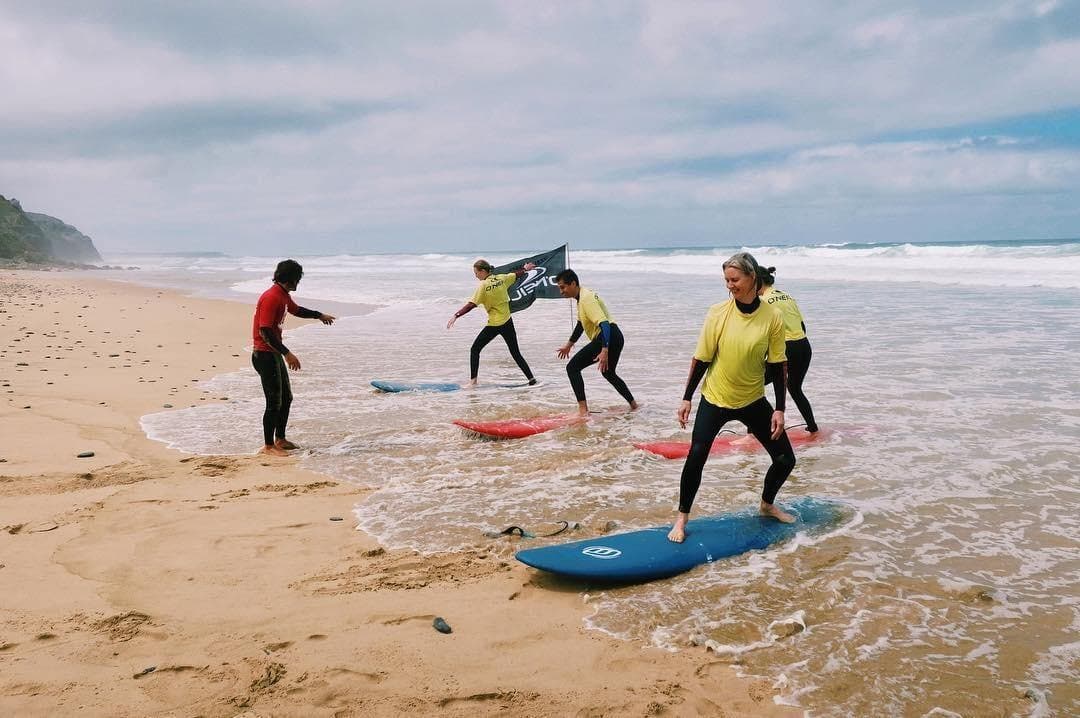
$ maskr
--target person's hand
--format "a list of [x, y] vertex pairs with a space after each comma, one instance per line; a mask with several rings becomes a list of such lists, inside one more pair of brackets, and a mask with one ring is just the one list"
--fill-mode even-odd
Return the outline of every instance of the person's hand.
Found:
[[685, 429], [689, 420], [691, 409], [691, 400], [682, 400], [676, 414], [679, 423], [681, 428]]
[[452, 315], [446, 326], [448, 330], [449, 329], [453, 326], [456, 321], [457, 317], [456, 315]]
[[336, 317], [324, 313], [320, 313], [319, 320], [325, 325], [332, 325], [336, 319]]
[[599, 370], [602, 374], [608, 371], [608, 347], [603, 347], [600, 352], [598, 358]]
[[568, 342], [557, 350], [556, 354], [558, 358], [564, 359], [568, 359], [571, 349], [572, 351], [573, 343]]
[[284, 355], [284, 359], [289, 368], [295, 371], [301, 370], [301, 364], [298, 358], [291, 352]]
[[526, 271], [531, 270], [535, 268], [536, 267], [535, 263], [530, 262], [523, 265], [523, 269], [528, 270]]
[[784, 412], [779, 410], [775, 410], [772, 415], [771, 420], [771, 438], [775, 440], [779, 438], [785, 431], [785, 421]]

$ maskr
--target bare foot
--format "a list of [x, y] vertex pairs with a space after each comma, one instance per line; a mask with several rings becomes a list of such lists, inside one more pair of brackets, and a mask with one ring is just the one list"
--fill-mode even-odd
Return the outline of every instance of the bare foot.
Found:
[[478, 379], [471, 379], [462, 385], [462, 389], [475, 389], [478, 385]]
[[299, 448], [299, 447], [290, 441], [284, 438], [280, 438], [275, 440], [274, 446], [280, 449], [287, 450], [295, 450]]
[[629, 405], [630, 411], [635, 411], [638, 409], [640, 405], [635, 401], [631, 401]]
[[681, 543], [685, 540], [686, 532], [686, 527], [688, 516], [680, 513], [667, 537], [670, 542]]
[[259, 453], [280, 457], [285, 457], [289, 456], [288, 452], [285, 450], [273, 445], [265, 445], [260, 449]]
[[768, 504], [762, 501], [759, 507], [759, 511], [762, 515], [774, 518], [784, 523], [796, 523], [796, 517], [786, 512], [774, 504]]

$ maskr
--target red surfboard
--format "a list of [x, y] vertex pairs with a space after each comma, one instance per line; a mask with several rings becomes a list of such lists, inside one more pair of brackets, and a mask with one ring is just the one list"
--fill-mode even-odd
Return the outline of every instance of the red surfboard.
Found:
[[[710, 449], [710, 455], [739, 451], [752, 452], [763, 448], [756, 438], [751, 435], [743, 435], [721, 434], [714, 442]], [[635, 447], [669, 459], [684, 458], [689, 454], [690, 442], [670, 441], [635, 443]], [[830, 437], [833, 433], [831, 429], [823, 428], [814, 433], [810, 433], [800, 428], [787, 431], [789, 439], [793, 446], [805, 445], [819, 443]]]
[[488, 421], [453, 420], [454, 424], [464, 429], [490, 438], [503, 439], [513, 439], [526, 437], [556, 429], [582, 424], [598, 419], [626, 413], [627, 409], [612, 409], [606, 411], [594, 412], [587, 416], [581, 416], [576, 413], [561, 414], [524, 419], [512, 419]]

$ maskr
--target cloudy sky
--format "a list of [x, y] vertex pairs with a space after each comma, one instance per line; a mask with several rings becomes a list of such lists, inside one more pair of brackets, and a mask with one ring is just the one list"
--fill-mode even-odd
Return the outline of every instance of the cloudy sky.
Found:
[[1080, 0], [934, 0], [903, 2], [527, 0], [501, 2], [172, 0], [97, 1], [0, 0], [0, 194], [79, 226], [105, 252], [187, 249], [259, 254], [514, 249], [568, 242], [580, 248], [870, 241], [959, 241], [1080, 236]]

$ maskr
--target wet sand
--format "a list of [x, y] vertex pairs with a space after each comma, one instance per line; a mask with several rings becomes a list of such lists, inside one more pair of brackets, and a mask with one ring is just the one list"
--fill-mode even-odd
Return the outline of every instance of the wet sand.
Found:
[[[418, 713], [449, 716], [800, 715], [800, 711], [775, 706], [768, 682], [739, 680], [730, 665], [697, 646], [672, 654], [585, 630], [582, 586], [559, 581], [514, 562], [512, 537], [460, 553], [427, 555], [384, 549], [355, 527], [351, 508], [367, 491], [298, 468], [294, 458], [183, 455], [145, 437], [138, 418], [150, 412], [229, 400], [203, 391], [200, 384], [218, 373], [249, 367], [251, 306], [58, 272], [6, 271], [0, 274], [0, 649], [0, 715], [368, 716]], [[241, 416], [251, 427], [253, 452], [260, 442], [259, 416]], [[444, 618], [454, 632], [445, 636], [431, 626], [436, 615]], [[290, 317], [285, 329], [305, 323]]]

